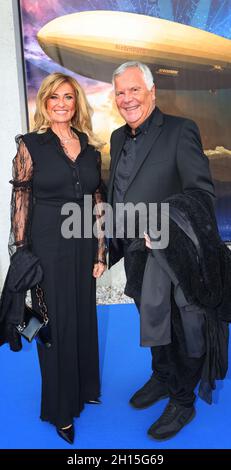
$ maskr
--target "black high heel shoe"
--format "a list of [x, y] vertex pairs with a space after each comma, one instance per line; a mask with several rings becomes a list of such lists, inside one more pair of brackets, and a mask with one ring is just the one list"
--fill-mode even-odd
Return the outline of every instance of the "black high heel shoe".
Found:
[[74, 426], [74, 425], [72, 425], [68, 428], [64, 429], [60, 428], [56, 428], [57, 432], [59, 436], [70, 444], [73, 444], [74, 440], [75, 433]]
[[101, 404], [102, 403], [100, 399], [96, 398], [98, 399], [94, 399], [86, 401], [86, 404]]

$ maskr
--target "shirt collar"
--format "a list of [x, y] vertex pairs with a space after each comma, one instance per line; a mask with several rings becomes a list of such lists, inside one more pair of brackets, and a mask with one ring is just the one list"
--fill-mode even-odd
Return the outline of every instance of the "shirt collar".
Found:
[[125, 126], [125, 133], [131, 137], [133, 138], [140, 134], [146, 134], [152, 121], [155, 111], [156, 108], [154, 108], [154, 109], [148, 117], [140, 126], [135, 129], [135, 134], [132, 133], [132, 131], [131, 127], [127, 124]]

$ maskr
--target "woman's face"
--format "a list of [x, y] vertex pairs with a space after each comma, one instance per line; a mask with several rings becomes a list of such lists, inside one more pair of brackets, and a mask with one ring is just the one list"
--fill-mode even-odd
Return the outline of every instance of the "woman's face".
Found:
[[46, 107], [51, 123], [69, 123], [75, 113], [76, 107], [76, 102], [75, 93], [73, 87], [67, 81], [59, 86], [51, 96], [47, 99]]

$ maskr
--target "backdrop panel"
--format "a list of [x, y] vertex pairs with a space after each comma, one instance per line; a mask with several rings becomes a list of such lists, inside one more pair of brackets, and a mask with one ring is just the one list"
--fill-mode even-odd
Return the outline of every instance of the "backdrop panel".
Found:
[[42, 79], [48, 74], [55, 71], [66, 72], [77, 78], [86, 91], [88, 99], [94, 110], [93, 124], [95, 130], [106, 143], [103, 152], [103, 168], [106, 179], [109, 162], [109, 141], [111, 132], [122, 123], [114, 104], [112, 87], [110, 83], [112, 70], [119, 64], [127, 60], [140, 60], [149, 64], [154, 73], [157, 90], [157, 103], [164, 112], [188, 117], [194, 119], [200, 128], [204, 149], [209, 158], [217, 195], [217, 215], [221, 236], [226, 241], [231, 240], [231, 139], [230, 135], [231, 105], [231, 0], [91, 0], [48, 0], [41, 2], [30, 0], [20, 0], [22, 23], [29, 119], [32, 128], [36, 94]]

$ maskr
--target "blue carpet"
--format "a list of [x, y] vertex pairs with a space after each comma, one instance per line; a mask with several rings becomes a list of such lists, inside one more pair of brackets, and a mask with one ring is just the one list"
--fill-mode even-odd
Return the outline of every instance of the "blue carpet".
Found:
[[[148, 348], [139, 348], [139, 319], [134, 305], [112, 305], [98, 307], [98, 315], [100, 346], [100, 359], [102, 386], [102, 405], [86, 405], [80, 418], [76, 420], [76, 433], [75, 448], [86, 449], [116, 448], [129, 449], [180, 449], [211, 448], [224, 449], [231, 448], [230, 428], [231, 424], [231, 408], [230, 404], [231, 388], [231, 378], [229, 372], [225, 381], [218, 384], [214, 396], [214, 403], [211, 407], [198, 399], [196, 403], [197, 417], [176, 436], [170, 440], [158, 443], [147, 436], [146, 431], [154, 420], [158, 418], [166, 404], [166, 399], [145, 410], [139, 411], [131, 408], [128, 404], [129, 397], [150, 377], [150, 353]], [[0, 348], [1, 379], [0, 420], [0, 448], [11, 449], [36, 448], [43, 449], [69, 448], [71, 447], [58, 437], [52, 425], [40, 421], [39, 417], [40, 397], [40, 375], [35, 344], [24, 343], [24, 349], [19, 353], [12, 353], [6, 345]]]

